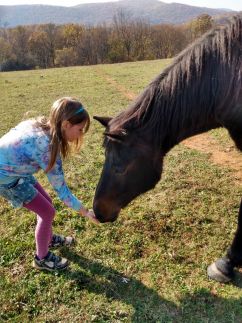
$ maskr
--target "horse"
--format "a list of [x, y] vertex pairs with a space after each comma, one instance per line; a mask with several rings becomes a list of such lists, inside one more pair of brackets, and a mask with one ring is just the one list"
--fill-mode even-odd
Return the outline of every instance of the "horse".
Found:
[[[128, 205], [137, 196], [153, 188], [161, 177], [164, 156], [176, 145], [186, 138], [220, 127], [225, 127], [234, 141], [238, 149], [242, 151], [242, 15], [238, 14], [232, 17], [225, 25], [215, 27], [189, 46], [175, 58], [172, 64], [166, 68], [152, 81], [129, 107], [113, 118], [107, 117], [94, 116], [105, 128], [104, 136], [105, 160], [100, 179], [96, 188], [93, 204], [93, 208], [97, 218], [101, 222], [112, 222], [116, 220], [121, 209]], [[207, 272], [210, 278], [222, 282], [227, 282], [232, 280], [234, 276], [234, 268], [242, 265], [242, 201], [241, 201], [238, 218], [238, 224], [234, 239], [226, 254], [208, 267]]]

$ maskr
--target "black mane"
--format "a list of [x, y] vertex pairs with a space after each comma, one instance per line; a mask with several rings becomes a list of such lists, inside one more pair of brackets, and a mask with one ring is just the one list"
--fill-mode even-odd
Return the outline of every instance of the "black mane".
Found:
[[[174, 137], [169, 139], [170, 146], [189, 136], [221, 126], [226, 126], [220, 119], [220, 115], [227, 112], [222, 110], [226, 105], [226, 110], [233, 109], [241, 94], [242, 72], [242, 17], [239, 15], [232, 18], [230, 23], [224, 26], [218, 27], [207, 33], [187, 48], [174, 60], [173, 64], [168, 67], [150, 83], [146, 89], [139, 95], [135, 102], [131, 104], [129, 108], [111, 120], [110, 125], [111, 131], [140, 129], [142, 131], [151, 131], [153, 136], [159, 144], [164, 141], [164, 137], [167, 132], [172, 133]], [[214, 120], [210, 124], [210, 118]]]

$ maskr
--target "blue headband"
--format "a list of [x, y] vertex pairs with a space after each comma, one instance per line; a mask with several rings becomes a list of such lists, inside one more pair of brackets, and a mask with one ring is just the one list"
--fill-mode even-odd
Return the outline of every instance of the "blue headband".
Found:
[[84, 111], [84, 108], [81, 106], [75, 113], [74, 115], [76, 115]]

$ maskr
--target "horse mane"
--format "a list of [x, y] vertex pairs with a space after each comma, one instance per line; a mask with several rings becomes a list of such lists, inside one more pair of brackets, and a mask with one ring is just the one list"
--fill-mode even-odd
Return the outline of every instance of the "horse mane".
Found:
[[189, 46], [176, 57], [171, 65], [164, 69], [163, 72], [154, 79], [128, 108], [113, 118], [109, 124], [111, 132], [139, 129], [142, 131], [152, 131], [154, 137], [158, 137], [161, 129], [173, 128], [177, 129], [189, 119], [195, 127], [197, 120], [195, 115], [199, 115], [202, 111], [205, 119], [211, 115], [215, 106], [221, 105], [226, 102], [231, 104], [238, 97], [239, 93], [238, 86], [235, 87], [238, 75], [238, 64], [241, 64], [242, 46], [242, 15], [233, 16], [229, 24], [214, 28]]

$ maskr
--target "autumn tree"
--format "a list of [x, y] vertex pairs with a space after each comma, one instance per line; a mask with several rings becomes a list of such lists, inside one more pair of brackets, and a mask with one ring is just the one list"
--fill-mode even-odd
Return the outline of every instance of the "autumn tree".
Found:
[[36, 31], [30, 36], [28, 44], [31, 52], [35, 57], [37, 65], [42, 68], [47, 68], [52, 65], [51, 64], [51, 59], [50, 57], [48, 48], [47, 43], [48, 42], [47, 35], [44, 31]]
[[[34, 61], [29, 52], [28, 47], [28, 39], [31, 32], [28, 28], [21, 26], [17, 26], [19, 27], [8, 29], [3, 29], [1, 33], [2, 38], [5, 42], [5, 45], [3, 45], [3, 49], [6, 55], [6, 48], [8, 48], [8, 56], [5, 60], [3, 69], [10, 70], [29, 69], [34, 67]], [[8, 46], [5, 46], [7, 42]], [[1, 43], [3, 44], [3, 40]]]
[[115, 51], [117, 56], [118, 57], [122, 57], [123, 61], [127, 60], [127, 61], [131, 60], [131, 53], [133, 42], [133, 36], [132, 21], [130, 15], [127, 11], [121, 10], [119, 10], [113, 19], [113, 23], [112, 27], [113, 29], [112, 36], [110, 42], [111, 49], [113, 52], [112, 56], [116, 57], [115, 56]]
[[17, 60], [21, 62], [25, 62], [27, 58], [28, 50], [28, 45], [27, 47], [28, 41], [28, 39], [29, 35], [27, 30], [23, 26], [19, 26], [11, 30], [10, 39], [12, 40], [10, 40], [14, 54], [16, 55]]
[[109, 43], [110, 32], [110, 28], [104, 24], [99, 26], [92, 28], [92, 44], [93, 52], [94, 52], [92, 56], [94, 57], [95, 64], [103, 63], [107, 62], [107, 59], [110, 48]]
[[191, 21], [188, 25], [188, 29], [190, 29], [191, 36], [191, 40], [193, 40], [199, 37], [212, 28], [214, 24], [213, 20], [211, 16], [207, 14], [202, 14], [195, 19]]
[[153, 57], [151, 50], [151, 25], [146, 22], [142, 20], [136, 20], [138, 21], [134, 21], [132, 26], [133, 28], [133, 50], [132, 55], [134, 60], [140, 60], [149, 59]]
[[47, 68], [55, 66], [55, 61], [56, 39], [56, 29], [55, 25], [51, 24], [46, 24], [48, 25], [42, 25], [37, 28], [31, 35], [28, 40], [28, 46], [31, 53], [35, 58], [38, 66], [43, 68]]
[[55, 64], [55, 56], [56, 42], [57, 28], [54, 24], [48, 23], [50, 24], [43, 25], [42, 28], [43, 32], [45, 32], [47, 41], [46, 46], [48, 53], [50, 67], [53, 67]]
[[156, 58], [169, 58], [174, 56], [180, 52], [186, 45], [186, 40], [185, 36], [183, 32], [179, 27], [171, 25], [157, 25], [153, 27], [152, 32], [152, 46], [154, 54]]
[[15, 59], [12, 53], [10, 44], [2, 37], [0, 37], [0, 70], [2, 70], [4, 65], [5, 65], [7, 61]]
[[72, 55], [72, 61], [74, 65], [78, 64], [82, 65], [82, 58], [81, 60], [82, 54], [83, 42], [85, 30], [85, 27], [81, 25], [75, 24], [67, 24], [62, 27], [62, 37], [63, 47], [66, 48], [71, 49]]
[[61, 49], [57, 49], [55, 53], [55, 65], [58, 67], [68, 66], [72, 66], [76, 65], [78, 61], [78, 57], [76, 51], [72, 48], [74, 47], [67, 48], [69, 47], [65, 47]]

